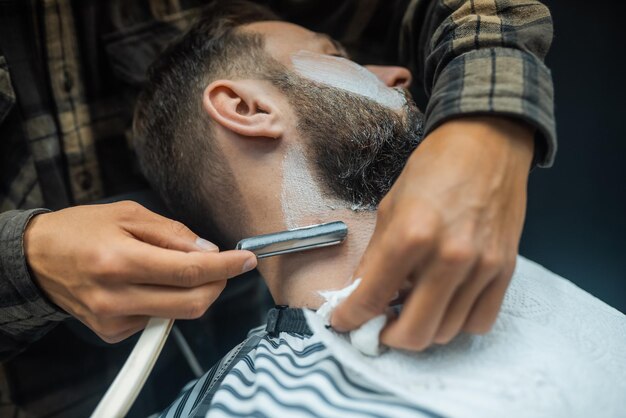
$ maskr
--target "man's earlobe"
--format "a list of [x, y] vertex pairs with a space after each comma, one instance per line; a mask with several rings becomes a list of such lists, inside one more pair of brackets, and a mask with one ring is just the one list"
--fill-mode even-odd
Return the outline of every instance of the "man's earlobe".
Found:
[[282, 136], [284, 131], [284, 122], [277, 104], [257, 80], [217, 80], [206, 87], [203, 96], [203, 108], [216, 123], [237, 134], [248, 137], [255, 137], [278, 138]]

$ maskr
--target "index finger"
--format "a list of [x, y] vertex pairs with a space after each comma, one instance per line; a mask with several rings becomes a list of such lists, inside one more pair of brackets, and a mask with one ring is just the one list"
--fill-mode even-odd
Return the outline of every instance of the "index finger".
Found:
[[145, 209], [140, 217], [133, 218], [131, 222], [126, 222], [125, 225], [126, 230], [139, 240], [152, 245], [168, 249], [183, 251], [218, 251], [218, 247], [214, 244], [206, 240], [201, 238], [181, 222], [167, 218], [158, 214]]
[[361, 273], [362, 282], [352, 294], [341, 304], [336, 308], [331, 318], [331, 326], [340, 332], [355, 329], [374, 317], [384, 312], [385, 308], [412, 273], [430, 251], [430, 242], [419, 242], [418, 245], [403, 246], [397, 242], [399, 237], [394, 231], [395, 228], [387, 228], [375, 232], [364, 254], [357, 271]]
[[239, 275], [256, 267], [257, 260], [255, 255], [248, 251], [234, 250], [219, 252], [185, 252], [165, 249], [136, 241], [126, 252], [126, 257], [124, 269], [131, 283], [183, 287], [196, 287], [209, 283], [228, 279]]

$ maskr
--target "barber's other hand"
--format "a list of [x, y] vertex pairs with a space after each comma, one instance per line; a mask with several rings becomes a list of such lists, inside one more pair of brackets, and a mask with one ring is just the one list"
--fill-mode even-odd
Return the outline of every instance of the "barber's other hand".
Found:
[[381, 334], [381, 342], [392, 347], [420, 351], [433, 343], [445, 344], [461, 331], [480, 334], [488, 332], [494, 323], [513, 272], [526, 209], [526, 190], [529, 170], [533, 154], [533, 129], [518, 122], [496, 117], [472, 117], [447, 122], [431, 133], [412, 155], [400, 177], [380, 204], [375, 231], [354, 276], [362, 278], [362, 283], [350, 297], [335, 310], [331, 322], [336, 330], [354, 329], [385, 310], [398, 291], [410, 289], [400, 316], [390, 322]]
[[133, 202], [121, 202], [104, 205], [80, 206], [36, 216], [28, 225], [24, 239], [24, 244], [27, 261], [36, 281], [47, 296], [60, 307], [80, 320], [107, 342], [120, 341], [144, 328], [149, 316], [188, 319], [200, 317], [224, 289], [227, 279], [256, 267], [256, 257], [248, 251], [220, 251], [214, 244], [201, 239], [184, 225], [156, 214]]

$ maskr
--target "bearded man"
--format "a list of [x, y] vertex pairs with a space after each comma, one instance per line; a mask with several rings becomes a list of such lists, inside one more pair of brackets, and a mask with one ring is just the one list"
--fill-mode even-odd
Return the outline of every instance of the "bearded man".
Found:
[[[135, 140], [144, 173], [178, 217], [202, 234], [219, 238], [221, 248], [231, 248], [244, 237], [337, 220], [345, 221], [351, 234], [342, 246], [260, 260], [258, 266], [278, 307], [269, 312], [267, 327], [258, 329], [180, 396], [163, 416], [403, 416], [534, 416], [537, 410], [549, 416], [587, 415], [601, 402], [603, 411], [619, 411], [625, 403], [616, 389], [600, 390], [603, 381], [620, 387], [620, 372], [626, 365], [619, 346], [626, 341], [624, 316], [559, 278], [522, 258], [494, 332], [485, 336], [457, 335], [463, 330], [480, 335], [485, 329], [465, 320], [485, 282], [456, 283], [459, 260], [450, 259], [445, 271], [402, 284], [398, 292], [381, 291], [381, 314], [351, 333], [347, 341], [368, 354], [377, 354], [381, 344], [392, 347], [430, 349], [420, 355], [392, 349], [378, 358], [364, 357], [326, 328], [338, 313], [337, 301], [360, 298], [366, 280], [352, 275], [362, 258], [368, 263], [367, 244], [375, 233], [377, 213], [415, 149], [422, 146], [424, 118], [405, 89], [411, 77], [407, 69], [378, 67], [367, 69], [351, 61], [340, 44], [326, 36], [277, 19], [262, 9], [223, 9], [202, 19], [153, 65], [149, 84], [136, 105]], [[607, 355], [599, 361], [571, 341], [588, 332], [596, 322], [607, 325], [592, 338], [607, 345]], [[398, 319], [407, 313], [424, 316], [421, 328], [408, 328]], [[504, 121], [500, 129], [523, 138], [525, 126]], [[530, 160], [501, 158], [513, 168], [530, 164]], [[519, 393], [504, 393], [502, 388], [516, 386]], [[398, 278], [389, 270], [386, 277], [391, 284]], [[574, 360], [579, 373], [566, 372]], [[394, 241], [382, 241], [384, 247], [394, 249]], [[532, 383], [542, 374], [542, 388]], [[591, 381], [594, 389], [580, 396]], [[547, 387], [553, 396], [542, 398]]]

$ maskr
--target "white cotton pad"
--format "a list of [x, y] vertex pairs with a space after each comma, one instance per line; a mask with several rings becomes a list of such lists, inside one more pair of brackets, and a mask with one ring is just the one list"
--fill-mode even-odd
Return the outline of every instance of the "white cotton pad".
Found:
[[[348, 334], [348, 338], [353, 347], [365, 355], [374, 356], [378, 355], [384, 351], [384, 348], [380, 345], [379, 336], [387, 321], [386, 315], [379, 315], [367, 322], [357, 329], [353, 330]], [[361, 283], [360, 277], [348, 286], [342, 289], [333, 291], [322, 291], [318, 293], [325, 299], [325, 303], [320, 306], [316, 313], [319, 317], [323, 319], [326, 325], [330, 325], [330, 319], [335, 308], [349, 296]]]
[[386, 324], [387, 322], [387, 316], [383, 314], [375, 317], [367, 322], [357, 329], [352, 331], [349, 333], [350, 343], [363, 354], [371, 356], [378, 356], [384, 351], [385, 347], [380, 344], [380, 333]]
[[345, 58], [315, 53], [308, 51], [300, 51], [291, 55], [291, 60], [294, 70], [300, 75], [313, 81], [360, 95], [392, 109], [401, 109], [406, 103], [406, 99], [400, 91], [387, 86], [374, 74], [365, 68]]
[[348, 286], [340, 290], [320, 291], [319, 294], [326, 301], [317, 309], [316, 314], [322, 318], [327, 325], [330, 325], [330, 321], [332, 313], [337, 306], [344, 300], [359, 286], [361, 279], [359, 278]]
[[376, 357], [366, 356], [343, 335], [326, 328], [327, 321], [312, 311], [304, 311], [308, 324], [317, 339], [323, 342], [345, 368], [360, 374], [363, 378], [407, 401], [450, 418], [499, 418], [504, 416], [512, 418], [574, 418], [579, 417], [610, 418], [623, 416], [626, 409], [626, 316], [566, 280], [519, 256], [516, 270], [507, 292], [498, 318], [491, 332], [483, 336], [461, 335], [445, 346], [435, 346], [419, 353], [390, 349]]

